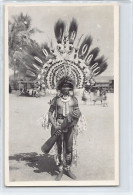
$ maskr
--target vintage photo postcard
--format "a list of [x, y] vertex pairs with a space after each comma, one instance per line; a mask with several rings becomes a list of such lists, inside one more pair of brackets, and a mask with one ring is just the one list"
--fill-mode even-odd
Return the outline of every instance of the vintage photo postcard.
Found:
[[119, 8], [118, 4], [82, 3], [78, 4], [74, 3], [60, 4], [49, 3], [47, 4], [6, 4], [5, 7], [5, 186], [119, 186]]

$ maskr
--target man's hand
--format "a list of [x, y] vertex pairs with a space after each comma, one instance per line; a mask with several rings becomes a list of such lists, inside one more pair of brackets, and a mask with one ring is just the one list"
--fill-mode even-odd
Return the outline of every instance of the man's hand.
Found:
[[55, 128], [55, 135], [59, 136], [60, 135], [62, 131], [61, 130], [61, 126], [59, 125], [57, 125], [53, 128]]

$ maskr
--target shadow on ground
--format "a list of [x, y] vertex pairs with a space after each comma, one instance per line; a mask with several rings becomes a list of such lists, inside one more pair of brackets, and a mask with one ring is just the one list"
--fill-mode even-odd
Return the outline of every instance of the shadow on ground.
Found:
[[33, 152], [31, 153], [22, 153], [16, 154], [13, 156], [9, 156], [9, 157], [10, 162], [11, 160], [15, 160], [19, 162], [24, 161], [26, 162], [26, 165], [35, 169], [34, 172], [37, 173], [46, 172], [53, 176], [53, 175], [57, 175], [58, 170], [54, 160], [54, 156], [52, 155], [47, 154], [41, 155], [36, 154], [38, 153]]

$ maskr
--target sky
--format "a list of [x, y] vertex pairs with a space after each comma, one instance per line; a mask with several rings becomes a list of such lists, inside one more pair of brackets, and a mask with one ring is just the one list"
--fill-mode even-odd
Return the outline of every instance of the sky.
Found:
[[10, 6], [8, 9], [8, 19], [12, 20], [12, 16], [14, 15], [18, 15], [22, 12], [24, 14], [28, 14], [32, 19], [32, 27], [36, 27], [44, 32], [42, 33], [37, 33], [31, 38], [34, 39], [39, 43], [48, 42], [52, 39], [53, 42], [55, 42], [54, 29], [54, 25], [56, 21], [60, 18], [65, 21], [69, 24], [73, 17], [77, 20], [78, 24], [78, 29], [77, 40], [82, 34], [91, 35], [93, 38], [93, 42], [91, 48], [98, 47], [100, 48], [100, 52], [99, 56], [104, 55], [107, 60], [108, 64], [108, 67], [105, 72], [100, 75], [105, 76], [113, 76], [114, 74], [114, 18], [114, 9], [112, 5], [108, 5], [82, 6], [22, 6], [18, 5], [20, 6]]

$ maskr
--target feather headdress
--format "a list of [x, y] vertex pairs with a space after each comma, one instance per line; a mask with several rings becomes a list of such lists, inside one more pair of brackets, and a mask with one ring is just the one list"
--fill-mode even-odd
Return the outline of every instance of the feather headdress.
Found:
[[75, 19], [73, 17], [73, 19], [70, 24], [69, 31], [69, 37], [68, 35], [69, 43], [72, 44], [73, 44], [75, 40], [77, 35], [78, 25]]
[[55, 36], [57, 40], [58, 43], [62, 43], [62, 40], [65, 29], [65, 24], [60, 18], [56, 23], [54, 28]]
[[88, 35], [86, 36], [81, 35], [77, 42], [77, 46], [75, 46], [78, 28], [78, 23], [74, 18], [70, 23], [69, 28], [66, 27], [66, 23], [60, 19], [56, 23], [54, 27], [54, 31], [57, 44], [55, 48], [51, 48], [47, 43], [43, 44], [39, 49], [37, 46], [29, 47], [27, 55], [24, 56], [25, 66], [27, 69], [26, 76], [32, 79], [32, 80], [38, 78], [45, 83], [46, 87], [50, 89], [57, 88], [59, 87], [59, 83], [64, 81], [61, 80], [67, 78], [74, 82], [74, 86], [77, 88], [81, 88], [87, 84], [89, 77], [93, 78], [98, 75], [105, 71], [108, 65], [104, 56], [98, 57], [100, 50], [98, 47], [90, 50], [92, 46], [92, 41], [93, 41], [92, 37]]
[[67, 76], [63, 76], [59, 81], [57, 84], [57, 89], [60, 90], [64, 87], [62, 86], [66, 86], [66, 85], [71, 89], [73, 89], [75, 85], [75, 83], [73, 79], [71, 77]]

